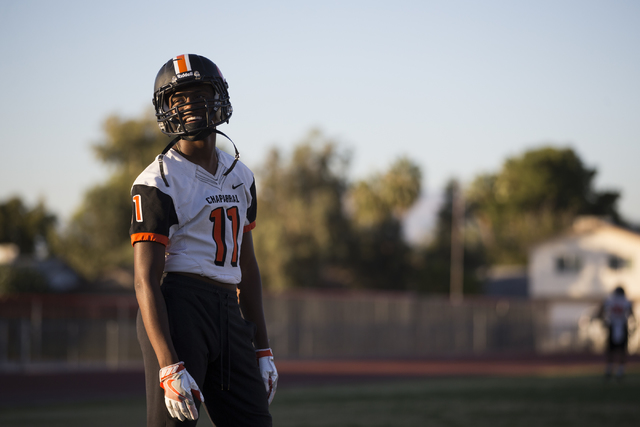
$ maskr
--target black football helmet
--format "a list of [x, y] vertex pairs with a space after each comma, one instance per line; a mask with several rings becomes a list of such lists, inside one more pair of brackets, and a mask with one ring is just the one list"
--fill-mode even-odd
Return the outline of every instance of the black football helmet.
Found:
[[[215, 131], [216, 126], [228, 122], [232, 114], [232, 108], [228, 91], [228, 84], [217, 66], [211, 61], [205, 57], [193, 54], [185, 54], [174, 57], [170, 60], [160, 69], [155, 80], [153, 103], [158, 124], [162, 132], [168, 135], [190, 140], [202, 139]], [[202, 120], [195, 123], [185, 121], [184, 112], [193, 102], [183, 102], [170, 107], [169, 98], [175, 91], [195, 84], [207, 84], [213, 88], [214, 98], [198, 101], [199, 106], [206, 110], [206, 117]]]

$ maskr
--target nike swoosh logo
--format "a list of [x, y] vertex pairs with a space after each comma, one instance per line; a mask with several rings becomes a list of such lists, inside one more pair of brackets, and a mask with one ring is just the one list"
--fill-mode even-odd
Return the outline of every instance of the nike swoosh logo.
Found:
[[241, 184], [233, 185], [232, 184], [232, 189], [234, 189], [234, 190], [238, 188], [239, 187], [245, 183], [239, 183]]

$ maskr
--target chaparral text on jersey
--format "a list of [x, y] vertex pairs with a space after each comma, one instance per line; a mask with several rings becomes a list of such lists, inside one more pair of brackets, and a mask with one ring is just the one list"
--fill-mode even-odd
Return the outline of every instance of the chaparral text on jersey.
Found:
[[238, 199], [237, 195], [232, 195], [227, 194], [223, 195], [216, 195], [210, 196], [206, 198], [207, 203], [211, 204], [218, 203], [228, 203], [230, 202], [239, 203], [239, 199]]

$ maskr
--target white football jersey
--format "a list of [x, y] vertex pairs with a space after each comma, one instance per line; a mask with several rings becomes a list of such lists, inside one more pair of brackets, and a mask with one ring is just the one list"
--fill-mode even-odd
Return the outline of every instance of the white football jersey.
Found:
[[131, 189], [132, 203], [132, 219], [130, 231], [132, 245], [141, 241], [154, 241], [166, 245], [165, 272], [182, 272], [198, 274], [225, 283], [238, 284], [241, 280], [239, 260], [243, 233], [255, 228], [256, 212], [256, 193], [253, 173], [239, 161], [228, 175], [224, 175], [235, 159], [229, 154], [217, 149], [219, 162], [215, 176], [171, 150], [162, 159], [167, 186], [161, 176], [158, 158], [138, 176]]
[[626, 324], [628, 319], [632, 312], [632, 306], [630, 301], [625, 296], [619, 295], [610, 295], [604, 303], [604, 317], [607, 322], [611, 324]]
[[613, 343], [621, 343], [627, 336], [627, 323], [632, 311], [632, 307], [631, 302], [621, 295], [612, 295], [604, 302], [604, 318], [610, 329], [610, 338]]

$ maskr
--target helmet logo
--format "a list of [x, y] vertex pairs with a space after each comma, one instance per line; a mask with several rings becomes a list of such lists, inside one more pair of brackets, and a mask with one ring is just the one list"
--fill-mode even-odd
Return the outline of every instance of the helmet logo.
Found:
[[175, 76], [177, 79], [181, 79], [186, 77], [190, 77], [194, 76], [194, 73], [190, 71], [191, 72], [182, 73]]
[[174, 70], [176, 75], [188, 72], [192, 70], [189, 58], [189, 55], [179, 55], [173, 59]]
[[172, 59], [173, 61], [174, 69], [177, 79], [194, 76], [190, 62], [189, 55], [180, 55]]

